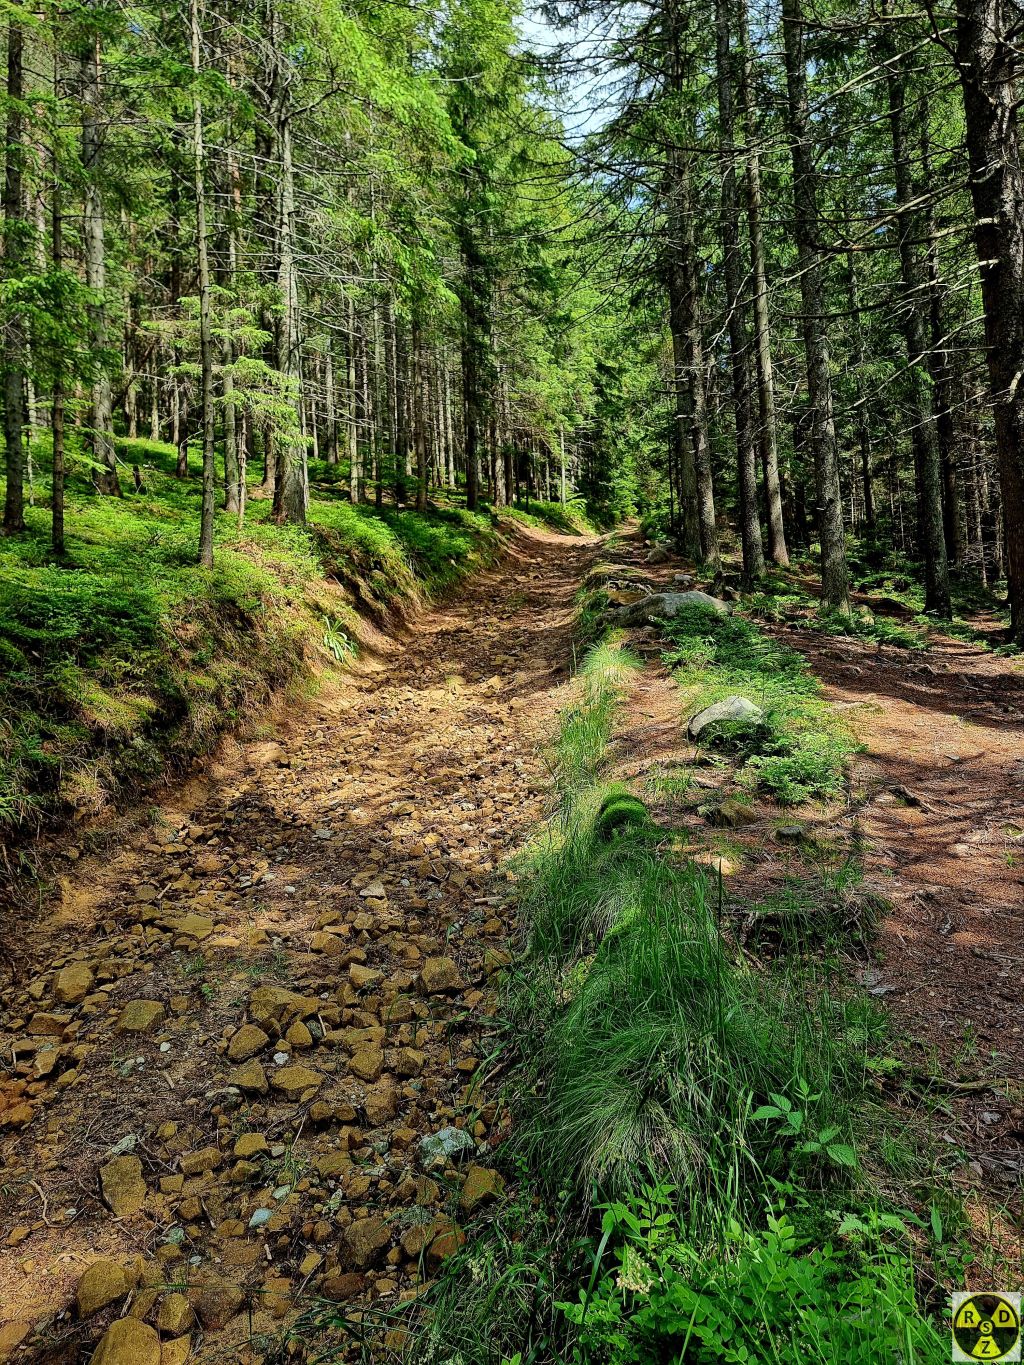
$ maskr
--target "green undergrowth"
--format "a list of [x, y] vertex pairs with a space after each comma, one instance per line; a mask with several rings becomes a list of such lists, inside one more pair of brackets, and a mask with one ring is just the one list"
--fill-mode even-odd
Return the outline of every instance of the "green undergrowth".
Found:
[[[833, 982], [825, 963], [796, 947], [770, 962], [753, 961], [725, 934], [722, 883], [679, 855], [670, 832], [658, 828], [642, 800], [624, 786], [605, 783], [602, 770], [618, 703], [636, 666], [611, 639], [589, 651], [554, 748], [558, 811], [512, 869], [524, 943], [502, 1001], [510, 1066], [511, 1135], [501, 1151], [515, 1192], [474, 1234], [418, 1303], [387, 1317], [386, 1327], [408, 1329], [403, 1358], [427, 1363], [606, 1365], [712, 1362], [841, 1365], [945, 1361], [949, 1347], [916, 1300], [913, 1217], [878, 1207], [868, 1174], [884, 1122], [874, 1101], [873, 1062], [885, 1036], [884, 1018], [870, 999]], [[388, 1358], [372, 1345], [366, 1359]]]
[[315, 666], [342, 663], [355, 651], [355, 610], [384, 613], [391, 605], [446, 588], [493, 553], [499, 538], [488, 517], [451, 507], [426, 514], [351, 505], [339, 487], [315, 481], [307, 528], [275, 525], [267, 501], [250, 500], [243, 529], [225, 512], [217, 516], [215, 566], [211, 574], [196, 565], [200, 489], [194, 454], [192, 478], [173, 478], [176, 451], [168, 444], [120, 439], [118, 456], [141, 471], [142, 491], [135, 491], [130, 469], [122, 468], [123, 498], [100, 498], [81, 473], [72, 473], [66, 497], [67, 554], [55, 561], [50, 549], [46, 448], [33, 450], [35, 478], [26, 534], [0, 539], [0, 835], [33, 830], [52, 817], [95, 813], [115, 796], [155, 778], [169, 762], [181, 763], [206, 750], [221, 732], [243, 720], [257, 718], [274, 690], [312, 677]]
[[752, 622], [738, 615], [725, 615], [699, 604], [684, 608], [662, 626], [666, 647], [664, 658], [685, 690], [690, 715], [730, 696], [741, 695], [762, 709], [760, 721], [718, 726], [706, 742], [736, 755], [742, 763], [741, 781], [774, 797], [783, 804], [795, 804], [811, 799], [833, 799], [842, 792], [846, 761], [856, 747], [852, 734], [822, 697], [820, 685], [800, 655], [769, 637]]
[[527, 505], [517, 505], [503, 510], [503, 514], [524, 524], [551, 529], [563, 534], [580, 535], [593, 534], [595, 530], [585, 503], [580, 499], [572, 499], [564, 503], [553, 501], [532, 501]]
[[[846, 636], [866, 642], [915, 651], [928, 649], [933, 634], [958, 638], [1001, 655], [1019, 653], [1015, 645], [998, 643], [999, 632], [1009, 630], [1009, 617], [1005, 601], [979, 581], [976, 575], [965, 570], [950, 573], [953, 620], [944, 621], [925, 611], [921, 566], [897, 554], [859, 553], [855, 550], [850, 556], [851, 585], [855, 598], [851, 614], [823, 610], [811, 578], [811, 565], [796, 565], [789, 571], [775, 569], [760, 580], [756, 591], [743, 597], [744, 608], [751, 616], [768, 621], [798, 621], [801, 627], [834, 636]], [[990, 623], [987, 627], [974, 624], [979, 618]]]

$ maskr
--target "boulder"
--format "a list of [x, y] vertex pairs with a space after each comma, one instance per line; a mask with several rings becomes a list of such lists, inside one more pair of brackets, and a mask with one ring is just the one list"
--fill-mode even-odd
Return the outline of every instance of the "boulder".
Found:
[[730, 613], [730, 607], [723, 601], [698, 590], [682, 592], [672, 592], [652, 594], [633, 604], [620, 608], [609, 614], [611, 619], [619, 624], [629, 626], [648, 624], [655, 620], [665, 618], [670, 619], [689, 606], [703, 606], [723, 615]]
[[126, 1155], [113, 1159], [100, 1169], [100, 1181], [104, 1200], [116, 1217], [131, 1216], [139, 1211], [146, 1201], [147, 1191], [142, 1174], [142, 1164], [139, 1158], [133, 1155]]
[[159, 1336], [154, 1329], [138, 1319], [129, 1317], [115, 1321], [107, 1330], [102, 1338], [92, 1359], [92, 1365], [160, 1365], [161, 1349]]
[[79, 1318], [87, 1318], [126, 1295], [131, 1287], [131, 1282], [124, 1268], [115, 1262], [107, 1259], [100, 1259], [89, 1265], [79, 1280], [76, 1289], [76, 1305]]
[[734, 695], [703, 709], [688, 721], [687, 732], [691, 739], [698, 740], [708, 731], [717, 725], [755, 726], [764, 719], [764, 713], [761, 708], [745, 697]]

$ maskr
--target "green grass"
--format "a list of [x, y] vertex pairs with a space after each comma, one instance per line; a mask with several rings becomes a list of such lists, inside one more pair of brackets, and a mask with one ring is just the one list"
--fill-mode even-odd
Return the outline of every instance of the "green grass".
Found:
[[272, 692], [315, 667], [342, 663], [354, 651], [354, 610], [383, 614], [394, 603], [447, 588], [493, 553], [498, 538], [488, 516], [453, 507], [421, 514], [351, 505], [338, 482], [315, 480], [307, 528], [274, 525], [267, 501], [250, 500], [243, 530], [227, 513], [217, 516], [215, 566], [211, 574], [196, 566], [199, 488], [198, 478], [174, 479], [175, 449], [167, 444], [122, 439], [117, 442], [120, 458], [141, 468], [144, 489], [135, 493], [130, 477], [122, 477], [123, 499], [99, 498], [81, 472], [71, 474], [67, 496], [67, 554], [58, 562], [50, 552], [46, 445], [32, 449], [36, 475], [26, 534], [0, 541], [0, 832], [29, 831], [56, 815], [96, 813], [119, 794], [156, 777], [169, 759], [181, 763], [206, 750], [223, 730], [258, 711]]
[[755, 725], [721, 728], [708, 742], [737, 754], [744, 763], [741, 779], [788, 806], [812, 799], [831, 799], [841, 794], [846, 760], [856, 747], [853, 737], [822, 697], [820, 685], [800, 655], [764, 634], [755, 624], [738, 615], [726, 616], [697, 604], [686, 608], [662, 626], [667, 646], [664, 656], [685, 692], [690, 715], [731, 695], [742, 695], [763, 709], [763, 720]]

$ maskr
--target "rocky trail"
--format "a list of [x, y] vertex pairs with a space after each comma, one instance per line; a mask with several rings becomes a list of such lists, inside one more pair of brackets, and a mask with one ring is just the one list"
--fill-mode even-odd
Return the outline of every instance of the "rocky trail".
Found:
[[[379, 636], [351, 673], [275, 719], [272, 738], [225, 745], [213, 763], [125, 830], [112, 825], [97, 850], [65, 860], [60, 890], [34, 923], [9, 926], [0, 1043], [0, 1359], [72, 1365], [95, 1348], [98, 1365], [178, 1365], [187, 1360], [260, 1362], [302, 1357], [290, 1329], [310, 1341], [318, 1315], [357, 1330], [420, 1291], [464, 1239], [463, 1226], [503, 1193], [492, 1152], [507, 1127], [493, 1065], [495, 976], [509, 960], [511, 929], [499, 867], [543, 817], [550, 781], [542, 749], [569, 694], [573, 595], [601, 542], [527, 532], [517, 537], [501, 566], [413, 624], [397, 642]], [[648, 664], [629, 695], [609, 756], [614, 775], [635, 784], [662, 822], [684, 832], [690, 855], [724, 870], [731, 898], [752, 901], [791, 877], [808, 877], [808, 841], [859, 849], [866, 889], [886, 902], [872, 953], [850, 964], [892, 1013], [923, 1072], [979, 1080], [948, 1096], [949, 1141], [967, 1152], [994, 1205], [1010, 1203], [1021, 1179], [1021, 931], [1024, 860], [1020, 814], [1024, 688], [1020, 665], [947, 640], [918, 656], [790, 627], [776, 629], [806, 656], [863, 741], [845, 807], [790, 813], [761, 800], [741, 829], [713, 829], [702, 812], [730, 789], [729, 767], [694, 766], [678, 689], [660, 662], [661, 642], [649, 627], [630, 638]], [[610, 553], [656, 589], [674, 584], [681, 564], [650, 561], [638, 537], [626, 537]], [[685, 794], [668, 795], [670, 775], [687, 773]], [[797, 818], [810, 841], [779, 837]]]
[[508, 960], [508, 927], [494, 871], [541, 817], [548, 782], [540, 745], [550, 735], [572, 664], [572, 595], [598, 544], [532, 532], [519, 535], [499, 569], [475, 580], [456, 601], [433, 610], [307, 704], [280, 717], [272, 740], [226, 746], [205, 773], [173, 793], [124, 841], [115, 830], [100, 851], [68, 863], [62, 891], [33, 924], [9, 929], [0, 1041], [0, 1209], [0, 1359], [72, 1363], [94, 1348], [100, 1365], [169, 1365], [186, 1360], [271, 1361], [296, 1314], [313, 1306], [341, 1317], [388, 1308], [414, 1293], [465, 1237], [458, 1224], [501, 1192], [489, 1155], [503, 1124], [486, 1080], [494, 975]]

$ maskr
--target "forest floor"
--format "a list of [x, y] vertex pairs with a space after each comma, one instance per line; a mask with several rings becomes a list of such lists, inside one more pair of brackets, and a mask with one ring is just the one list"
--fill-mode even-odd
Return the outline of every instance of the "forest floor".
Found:
[[[493, 1152], [507, 1126], [492, 1062], [496, 977], [513, 947], [500, 866], [544, 819], [550, 782], [543, 749], [572, 693], [574, 591], [607, 543], [522, 530], [502, 563], [365, 655], [310, 702], [277, 714], [273, 740], [225, 743], [203, 773], [112, 829], [105, 849], [65, 863], [60, 890], [32, 922], [5, 926], [10, 968], [0, 1019], [3, 1243], [0, 1266], [0, 1358], [71, 1365], [123, 1311], [161, 1332], [104, 1363], [190, 1359], [270, 1362], [296, 1311], [332, 1316], [351, 1331], [415, 1293], [462, 1241], [461, 1223], [501, 1193]], [[698, 764], [684, 737], [685, 704], [650, 630], [632, 636], [648, 667], [631, 689], [609, 756], [613, 772], [649, 798], [657, 820], [687, 831], [695, 858], [722, 867], [731, 908], [764, 900], [780, 887], [855, 853], [864, 870], [855, 896], [885, 902], [871, 944], [850, 954], [851, 969], [894, 1017], [908, 1064], [949, 1083], [930, 1115], [981, 1191], [970, 1204], [979, 1234], [1013, 1201], [1021, 1179], [1022, 873], [1021, 796], [1022, 665], [943, 640], [921, 654], [779, 627], [787, 643], [804, 652], [862, 741], [845, 804], [796, 812], [806, 838], [780, 837], [795, 816], [764, 800], [741, 829], [711, 829], [699, 808], [731, 777], [729, 768]], [[682, 565], [649, 566], [639, 538], [625, 537], [610, 552], [664, 589]], [[668, 778], [686, 772], [695, 782], [677, 794]]]

